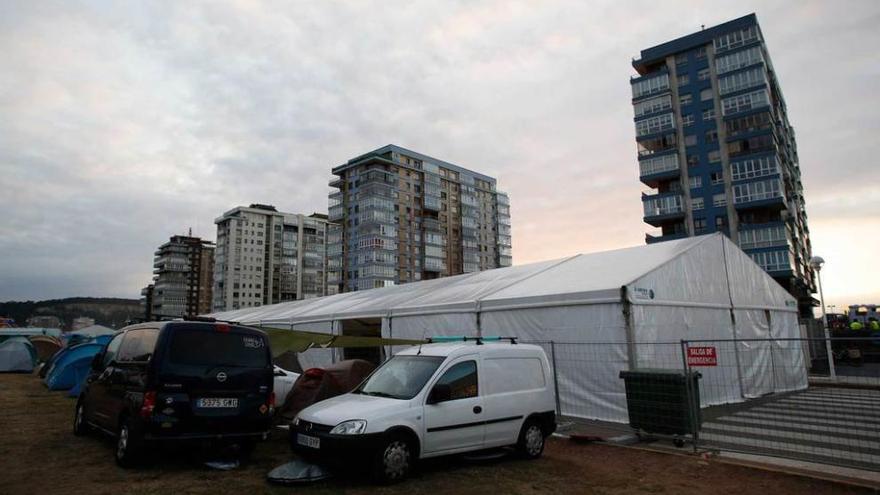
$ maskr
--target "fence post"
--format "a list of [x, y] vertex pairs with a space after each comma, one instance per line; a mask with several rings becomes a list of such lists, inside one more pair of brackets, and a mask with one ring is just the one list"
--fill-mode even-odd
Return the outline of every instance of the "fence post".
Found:
[[698, 429], [697, 420], [699, 413], [699, 404], [695, 402], [694, 392], [687, 359], [687, 350], [688, 344], [686, 340], [681, 340], [681, 347], [682, 363], [687, 391], [688, 415], [690, 420], [694, 454], [698, 453]]
[[551, 357], [553, 373], [555, 394], [556, 407], [556, 411], [557, 419], [561, 416], [561, 404], [559, 394], [558, 376], [556, 355], [555, 348], [555, 342], [551, 340], [550, 342], [551, 348]]

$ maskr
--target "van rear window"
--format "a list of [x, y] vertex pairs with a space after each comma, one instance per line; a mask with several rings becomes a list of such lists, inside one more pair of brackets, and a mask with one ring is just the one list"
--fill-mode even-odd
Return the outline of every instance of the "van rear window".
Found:
[[208, 329], [193, 329], [179, 329], [174, 332], [171, 340], [169, 357], [171, 362], [178, 364], [191, 365], [216, 365], [246, 367], [268, 367], [269, 357], [265, 337], [253, 334], [223, 333]]

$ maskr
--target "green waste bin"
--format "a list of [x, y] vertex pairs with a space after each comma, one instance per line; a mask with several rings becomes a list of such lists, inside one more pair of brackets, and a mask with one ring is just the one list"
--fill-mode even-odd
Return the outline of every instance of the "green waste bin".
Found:
[[620, 376], [625, 383], [628, 413], [630, 426], [637, 430], [649, 433], [668, 435], [687, 435], [699, 430], [701, 424], [699, 386], [700, 373], [691, 371], [686, 374], [682, 370], [659, 369], [639, 369], [630, 371], [621, 371]]

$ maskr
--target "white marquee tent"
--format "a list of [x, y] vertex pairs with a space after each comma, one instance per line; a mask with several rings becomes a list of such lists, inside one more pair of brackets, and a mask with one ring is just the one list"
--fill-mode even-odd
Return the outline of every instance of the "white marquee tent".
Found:
[[[436, 335], [501, 335], [542, 342], [554, 357], [562, 414], [611, 421], [627, 421], [621, 370], [640, 368], [683, 368], [682, 340], [714, 340], [690, 345], [716, 347], [717, 366], [700, 368], [702, 405], [737, 402], [764, 394], [805, 388], [807, 384], [805, 361], [799, 341], [759, 341], [755, 339], [800, 337], [796, 301], [727, 237], [717, 234], [610, 251], [577, 255], [567, 258], [370, 290], [212, 314], [219, 319], [249, 324], [340, 334], [347, 320], [371, 319], [380, 323], [383, 338], [420, 338]], [[302, 353], [303, 367], [318, 366], [339, 358], [338, 350], [314, 349]]]

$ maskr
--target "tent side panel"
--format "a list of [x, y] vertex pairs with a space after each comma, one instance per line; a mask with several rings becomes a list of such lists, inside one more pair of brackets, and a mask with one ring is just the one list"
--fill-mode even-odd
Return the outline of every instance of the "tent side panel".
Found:
[[[808, 375], [804, 342], [796, 340], [774, 340], [772, 344], [772, 360], [774, 371], [774, 392], [782, 392], [807, 389], [808, 383]], [[800, 331], [798, 317], [796, 313], [784, 311], [771, 311], [771, 336], [775, 338], [800, 338]]]
[[729, 306], [730, 301], [724, 262], [724, 256], [721, 246], [723, 236], [719, 235], [702, 241], [664, 264], [640, 277], [627, 285], [628, 298], [635, 304], [657, 302], [676, 303], [724, 304]]
[[[388, 317], [382, 319], [382, 337], [400, 339], [422, 339], [434, 336], [453, 336], [457, 335], [472, 336], [478, 335], [476, 313], [436, 313], [434, 314], [396, 316]], [[386, 346], [386, 355], [393, 355], [409, 346]]]
[[622, 304], [617, 303], [574, 306], [549, 307], [483, 312], [481, 316], [482, 335], [517, 336], [524, 342], [538, 342], [545, 348], [552, 365], [556, 367], [561, 415], [618, 422], [627, 422], [627, 415], [624, 382], [619, 378], [619, 372], [628, 368], [628, 357]]
[[[297, 354], [302, 370], [313, 368], [324, 368], [334, 363], [337, 359], [337, 350], [332, 348], [313, 348]], [[335, 329], [334, 321], [323, 322], [301, 323], [292, 325], [292, 330], [324, 333], [325, 334], [339, 334]]]
[[683, 370], [685, 366], [683, 359], [681, 340], [713, 339], [709, 342], [692, 343], [691, 346], [707, 346], [716, 348], [717, 366], [696, 368], [702, 375], [700, 382], [701, 402], [703, 406], [742, 401], [735, 344], [731, 341], [733, 333], [729, 309], [669, 306], [633, 305], [634, 332], [636, 337], [636, 352], [638, 367]]

